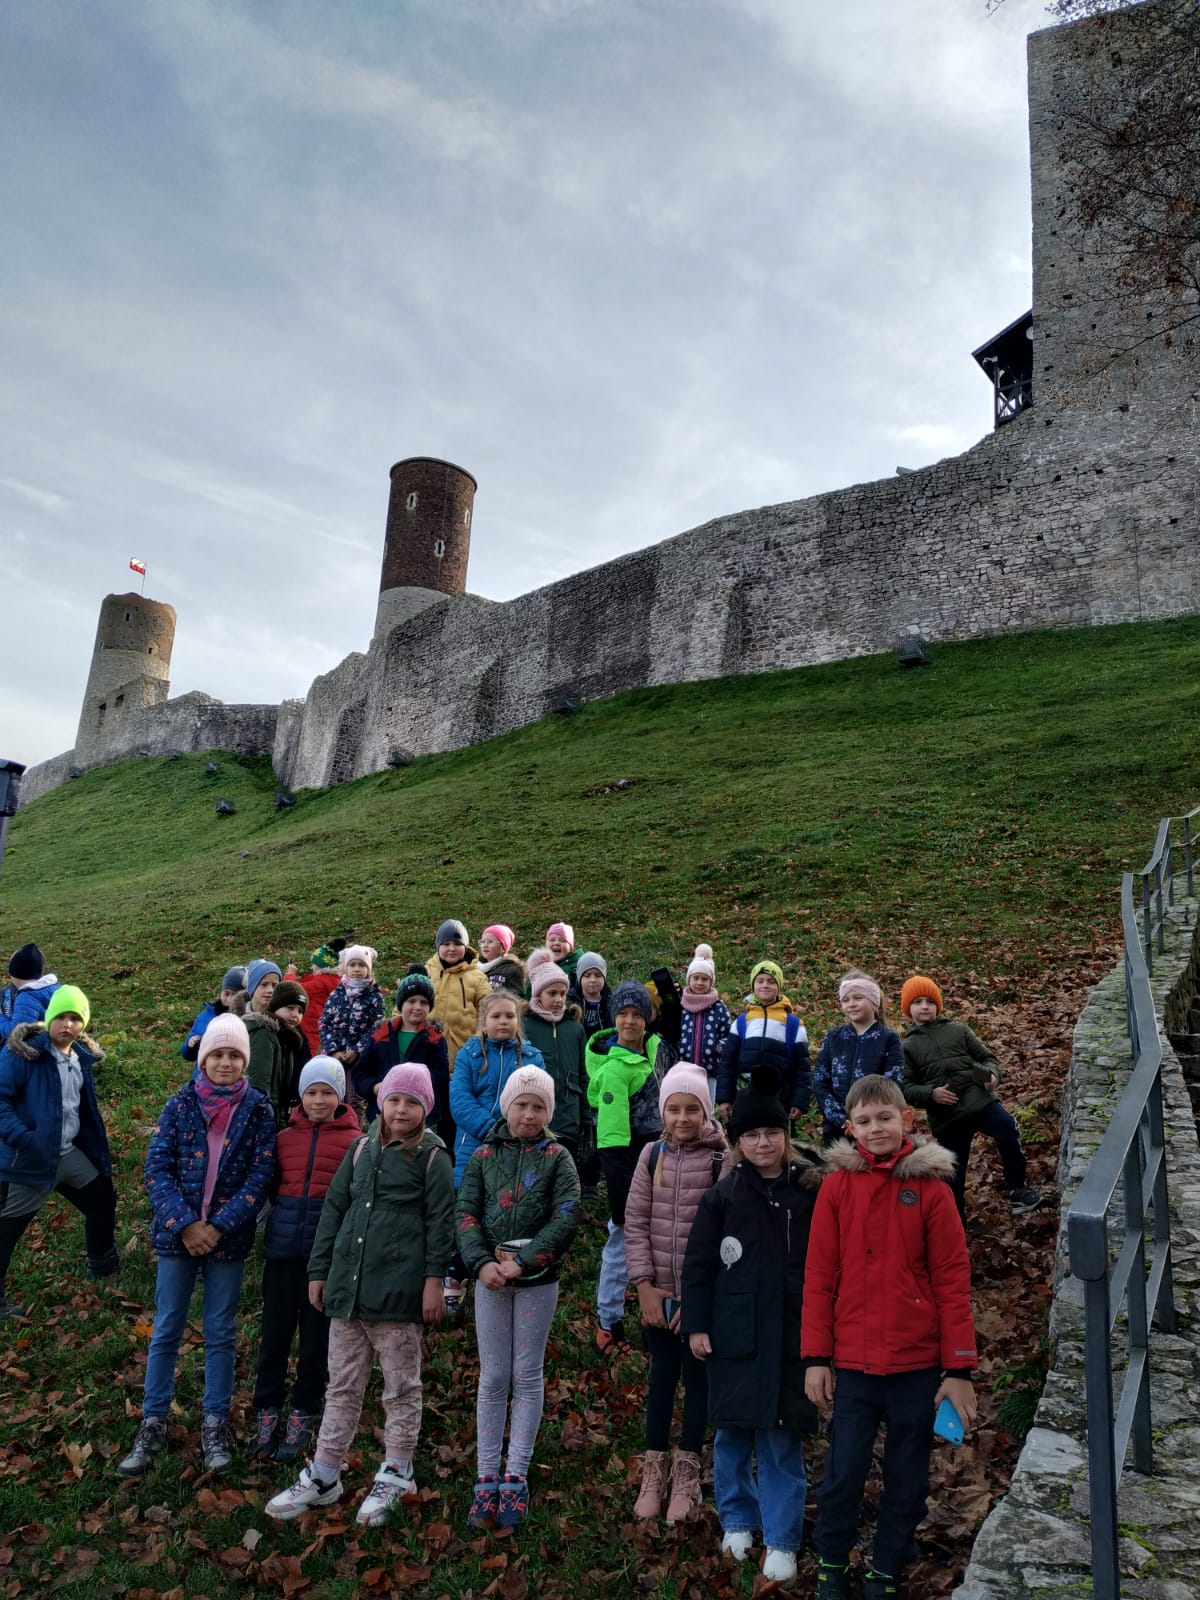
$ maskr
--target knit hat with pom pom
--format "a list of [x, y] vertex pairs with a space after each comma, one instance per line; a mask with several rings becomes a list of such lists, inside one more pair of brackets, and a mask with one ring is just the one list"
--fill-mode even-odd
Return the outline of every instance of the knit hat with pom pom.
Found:
[[697, 945], [693, 958], [687, 969], [686, 976], [689, 981], [693, 975], [707, 976], [715, 984], [715, 967], [712, 948], [706, 942]]
[[555, 963], [553, 956], [547, 948], [539, 947], [530, 953], [526, 961], [526, 973], [532, 997], [537, 998], [546, 987], [556, 982], [569, 984], [568, 974]]

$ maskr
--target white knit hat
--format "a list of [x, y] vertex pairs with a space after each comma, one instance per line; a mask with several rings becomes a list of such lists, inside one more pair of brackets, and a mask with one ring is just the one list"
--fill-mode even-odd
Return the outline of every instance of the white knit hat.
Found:
[[535, 1096], [543, 1101], [547, 1108], [547, 1120], [553, 1119], [555, 1104], [555, 1086], [550, 1074], [536, 1066], [523, 1065], [515, 1069], [506, 1082], [500, 1093], [500, 1108], [503, 1115], [507, 1117], [509, 1109], [515, 1099], [523, 1095]]
[[697, 946], [692, 960], [687, 969], [686, 976], [688, 980], [694, 975], [701, 975], [706, 976], [715, 984], [715, 967], [712, 948], [707, 943], [702, 943]]

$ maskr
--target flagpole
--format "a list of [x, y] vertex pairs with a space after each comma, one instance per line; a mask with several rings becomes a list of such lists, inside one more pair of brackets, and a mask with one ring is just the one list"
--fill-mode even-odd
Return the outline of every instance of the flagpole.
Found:
[[141, 576], [142, 580], [141, 585], [141, 595], [144, 597], [146, 578], [146, 573], [144, 570]]

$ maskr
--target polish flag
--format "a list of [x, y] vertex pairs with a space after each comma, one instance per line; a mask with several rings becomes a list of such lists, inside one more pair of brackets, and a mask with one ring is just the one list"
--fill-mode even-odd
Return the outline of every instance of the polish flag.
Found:
[[140, 575], [145, 576], [146, 572], [146, 565], [144, 561], [134, 558], [130, 558], [129, 565], [132, 571]]

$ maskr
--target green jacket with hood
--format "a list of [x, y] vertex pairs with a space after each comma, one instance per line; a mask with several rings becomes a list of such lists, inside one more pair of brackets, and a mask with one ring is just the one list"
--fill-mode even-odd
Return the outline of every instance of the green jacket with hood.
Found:
[[[904, 1094], [909, 1103], [926, 1111], [931, 1130], [935, 1135], [963, 1116], [976, 1114], [1000, 1096], [978, 1080], [977, 1068], [1000, 1079], [999, 1068], [994, 1056], [968, 1026], [939, 1015], [930, 1022], [910, 1026], [902, 1042], [904, 1061]], [[933, 1090], [944, 1085], [959, 1097], [956, 1105], [943, 1105], [933, 1099]]]
[[515, 1256], [524, 1271], [516, 1285], [553, 1282], [578, 1230], [580, 1187], [577, 1171], [569, 1154], [548, 1129], [533, 1140], [518, 1139], [510, 1130], [506, 1119], [499, 1120], [467, 1162], [458, 1193], [456, 1211], [459, 1250], [470, 1272], [476, 1276], [487, 1261], [496, 1260], [495, 1246], [518, 1239], [528, 1240]]

